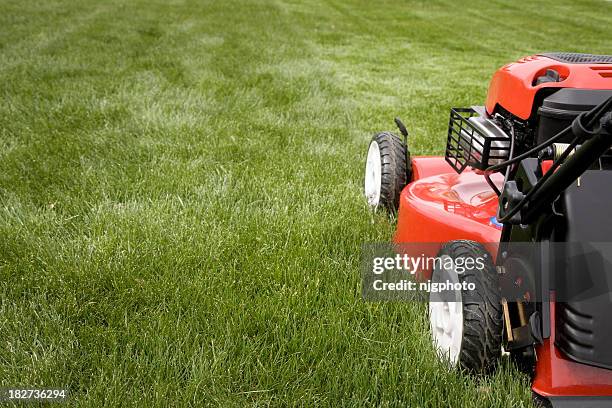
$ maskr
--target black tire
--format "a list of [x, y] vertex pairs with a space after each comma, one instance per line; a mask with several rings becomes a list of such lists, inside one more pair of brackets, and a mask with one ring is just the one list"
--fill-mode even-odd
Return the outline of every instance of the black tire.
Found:
[[[381, 169], [380, 170], [380, 177], [379, 200], [368, 200], [369, 204], [374, 207], [382, 207], [393, 213], [397, 212], [399, 205], [399, 200], [401, 191], [411, 179], [411, 170], [409, 154], [407, 158], [407, 146], [399, 137], [390, 132], [382, 132], [373, 136], [371, 140], [368, 152], [374, 142], [378, 145]], [[366, 197], [368, 197], [367, 174], [368, 176], [368, 162], [366, 162], [366, 176], [364, 182]]]
[[[498, 276], [490, 255], [482, 245], [473, 241], [460, 240], [447, 243], [440, 250], [438, 257], [447, 256], [455, 260], [459, 258], [483, 258], [484, 269], [466, 267], [463, 273], [451, 272], [457, 275], [459, 283], [474, 284], [475, 290], [461, 290], [460, 294], [462, 306], [462, 328], [461, 344], [457, 364], [462, 368], [475, 373], [484, 373], [489, 372], [495, 368], [501, 355], [501, 346], [503, 325], [500, 290]], [[441, 282], [447, 280], [443, 275], [449, 272], [435, 267], [432, 276], [432, 282]], [[433, 322], [430, 328], [434, 337]]]

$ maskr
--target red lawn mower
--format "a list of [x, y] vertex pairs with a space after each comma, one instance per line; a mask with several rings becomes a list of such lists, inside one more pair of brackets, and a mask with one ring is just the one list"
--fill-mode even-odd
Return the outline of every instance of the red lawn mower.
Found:
[[[475, 372], [486, 372], [493, 369], [503, 352], [533, 376], [532, 391], [536, 400], [553, 407], [611, 407], [612, 403], [612, 297], [612, 267], [604, 262], [594, 266], [591, 257], [577, 256], [572, 249], [587, 242], [612, 242], [612, 56], [569, 53], [544, 53], [523, 58], [500, 68], [494, 75], [489, 88], [485, 106], [451, 109], [445, 157], [411, 157], [407, 147], [407, 130], [399, 119], [394, 120], [403, 138], [386, 131], [375, 135], [370, 142], [366, 161], [364, 190], [369, 206], [385, 208], [398, 216], [394, 243], [434, 243], [438, 256], [486, 255], [489, 261], [481, 274], [462, 274], [455, 279], [469, 280], [476, 285], [476, 293], [465, 293], [459, 303], [428, 303], [433, 346], [453, 365]], [[572, 288], [580, 287], [585, 279], [601, 290], [594, 296], [581, 296], [570, 293]], [[509, 250], [517, 243], [533, 244], [536, 251]], [[434, 267], [425, 278], [436, 281], [442, 272]]]

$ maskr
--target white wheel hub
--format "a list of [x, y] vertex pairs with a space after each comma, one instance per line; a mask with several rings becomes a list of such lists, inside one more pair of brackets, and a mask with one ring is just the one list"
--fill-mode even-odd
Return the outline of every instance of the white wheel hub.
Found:
[[376, 141], [372, 141], [369, 146], [366, 163], [364, 183], [364, 190], [367, 201], [370, 206], [376, 206], [380, 203], [382, 168], [379, 144]]
[[[452, 366], [457, 365], [461, 349], [463, 333], [463, 305], [460, 298], [456, 301], [446, 301], [439, 299], [434, 301], [430, 296], [429, 309], [430, 328], [432, 335], [432, 339], [434, 346], [441, 357], [449, 361]], [[457, 273], [453, 270], [444, 269], [440, 271], [442, 278], [442, 282], [448, 280], [454, 283], [459, 283]]]

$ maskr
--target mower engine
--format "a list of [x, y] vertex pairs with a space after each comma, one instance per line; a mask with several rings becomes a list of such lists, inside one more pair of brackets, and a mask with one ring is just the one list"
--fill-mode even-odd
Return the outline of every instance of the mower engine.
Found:
[[[496, 72], [490, 85], [485, 107], [455, 108], [451, 110], [446, 151], [446, 161], [460, 174], [467, 166], [483, 170], [510, 158], [511, 136], [514, 143], [514, 156], [519, 155], [539, 144], [545, 142], [572, 124], [579, 114], [589, 111], [612, 96], [612, 56], [601, 56], [585, 54], [557, 53], [546, 53], [525, 58], [505, 66]], [[547, 150], [550, 159], [557, 157], [573, 136], [567, 133]]]

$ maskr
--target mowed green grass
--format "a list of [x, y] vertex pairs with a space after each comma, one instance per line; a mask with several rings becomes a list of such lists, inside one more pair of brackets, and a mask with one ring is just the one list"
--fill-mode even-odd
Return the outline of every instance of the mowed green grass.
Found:
[[407, 1], [282, 0], [242, 1], [48, 1], [4, 0], [0, 10], [0, 387], [67, 387], [77, 406], [343, 406], [498, 407], [531, 405], [528, 381], [506, 361], [492, 377], [474, 378], [437, 364], [428, 336], [424, 304], [366, 303], [360, 297], [360, 252], [362, 243], [390, 241], [395, 223], [383, 214], [371, 214], [361, 197], [364, 157], [369, 139], [374, 131], [393, 129], [392, 117], [401, 116], [411, 131], [410, 148], [414, 154], [442, 154], [449, 107], [483, 103], [491, 74], [502, 64], [531, 53], [554, 50], [611, 53], [612, 3], [601, 1], [550, 1], [537, 4], [503, 2]]

